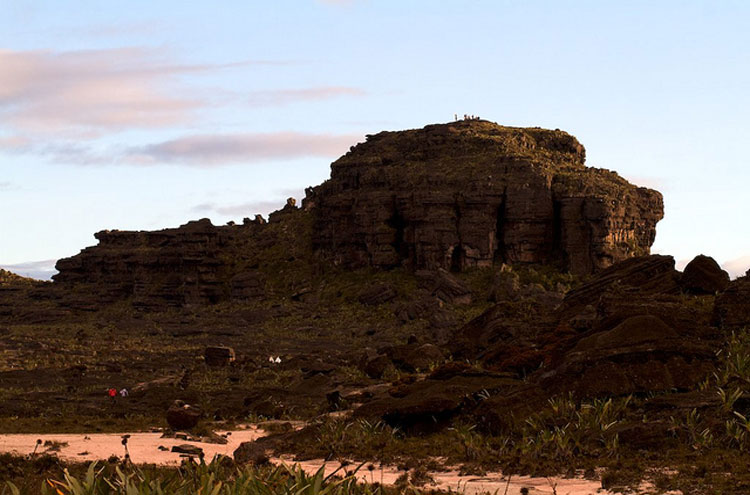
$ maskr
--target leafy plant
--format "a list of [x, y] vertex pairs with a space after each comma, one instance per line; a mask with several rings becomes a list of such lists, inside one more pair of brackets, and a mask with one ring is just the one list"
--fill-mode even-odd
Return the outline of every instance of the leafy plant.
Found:
[[[186, 463], [180, 470], [169, 473], [154, 474], [136, 467], [125, 469], [118, 466], [111, 472], [93, 462], [80, 480], [66, 470], [62, 480], [47, 480], [40, 491], [44, 495], [183, 495], [194, 494], [217, 495], [378, 495], [382, 489], [357, 482], [355, 470], [342, 477], [334, 477], [340, 469], [326, 476], [323, 466], [313, 474], [308, 474], [299, 466], [279, 466], [271, 469], [245, 468], [228, 472], [217, 460], [209, 464]], [[16, 495], [20, 493], [15, 486], [8, 484], [10, 495]]]

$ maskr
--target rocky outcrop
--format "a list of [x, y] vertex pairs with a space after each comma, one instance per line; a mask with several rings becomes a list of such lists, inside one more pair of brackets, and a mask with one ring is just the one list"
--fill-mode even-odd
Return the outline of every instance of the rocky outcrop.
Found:
[[168, 409], [166, 415], [167, 422], [170, 428], [175, 431], [182, 430], [188, 430], [196, 426], [202, 417], [202, 411], [196, 406], [187, 404], [180, 400], [176, 400]]
[[727, 272], [721, 269], [719, 265], [713, 258], [703, 255], [697, 255], [685, 268], [681, 280], [681, 284], [686, 292], [694, 294], [713, 294], [723, 291], [729, 284], [730, 278]]
[[247, 302], [264, 298], [269, 275], [279, 285], [284, 285], [293, 264], [295, 272], [294, 280], [299, 279], [300, 265], [309, 270], [312, 265], [309, 235], [306, 229], [308, 214], [288, 204], [279, 214], [283, 220], [272, 223], [249, 221], [239, 225], [215, 226], [207, 219], [190, 222], [178, 228], [155, 231], [103, 231], [95, 234], [98, 245], [84, 249], [78, 255], [58, 261], [53, 285], [63, 290], [69, 300], [75, 292], [80, 304], [95, 309], [99, 304], [130, 299], [136, 308], [154, 310], [171, 307], [200, 306], [224, 301]]
[[496, 261], [511, 263], [552, 263], [576, 273], [592, 273], [631, 256], [647, 254], [655, 236], [655, 225], [663, 216], [662, 196], [656, 191], [631, 185], [612, 171], [585, 167], [585, 149], [574, 137], [560, 130], [503, 127], [490, 122], [473, 120], [428, 126], [422, 129], [374, 134], [331, 165], [331, 179], [308, 191], [303, 206], [315, 214], [314, 242], [315, 247], [334, 262], [350, 266], [440, 268], [458, 271], [471, 266], [487, 266]]
[[723, 328], [729, 330], [739, 330], [745, 328], [750, 328], [750, 270], [746, 275], [731, 282], [723, 293], [716, 298], [714, 310], [714, 322]]
[[59, 272], [54, 278], [55, 283], [67, 285], [79, 283], [93, 284], [98, 287], [100, 299], [113, 301], [132, 297], [136, 305], [148, 306], [153, 304], [175, 306], [217, 302], [226, 296], [222, 291], [221, 276], [225, 266], [221, 256], [222, 248], [227, 242], [226, 236], [207, 219], [187, 223], [180, 228], [149, 232], [103, 231], [94, 235], [100, 244], [84, 250], [77, 256], [57, 261], [56, 268]]
[[699, 341], [686, 338], [656, 316], [640, 315], [628, 318], [610, 330], [595, 333], [579, 340], [573, 349], [567, 352], [562, 363], [552, 371], [543, 375], [541, 383], [546, 390], [571, 391], [582, 397], [620, 395], [633, 393], [676, 389], [681, 390], [690, 390], [713, 370], [714, 349]]
[[418, 280], [419, 287], [427, 291], [432, 296], [443, 303], [456, 304], [470, 304], [472, 299], [471, 292], [462, 282], [443, 269], [436, 270], [438, 271], [420, 270], [415, 273]]
[[676, 294], [680, 292], [679, 279], [679, 273], [675, 269], [675, 262], [673, 256], [652, 255], [633, 258], [617, 264], [601, 272], [585, 284], [567, 293], [564, 302], [567, 310], [582, 305], [595, 304], [603, 294], [613, 291], [637, 291], [640, 295], [657, 294]]
[[[568, 292], [559, 305], [541, 292], [533, 298], [516, 287], [514, 295], [509, 288], [500, 302], [455, 332], [447, 344], [454, 357], [482, 361], [486, 368], [527, 376], [545, 390], [557, 393], [573, 393], [579, 397], [602, 396], [691, 388], [714, 368], [716, 351], [721, 341], [720, 331], [711, 324], [711, 307], [702, 296], [686, 296], [681, 291], [681, 277], [674, 267], [674, 258], [667, 256], [652, 255], [625, 260], [596, 274], [585, 283]], [[741, 320], [742, 296], [729, 299], [721, 314], [733, 321]]]
[[523, 383], [506, 376], [484, 372], [475, 373], [463, 372], [454, 375], [431, 378], [395, 387], [389, 391], [390, 397], [380, 398], [366, 403], [354, 412], [356, 417], [379, 418], [392, 426], [402, 428], [411, 433], [423, 433], [439, 429], [449, 422], [451, 418], [463, 410], [475, 407], [482, 399], [501, 390], [506, 391], [525, 387]]

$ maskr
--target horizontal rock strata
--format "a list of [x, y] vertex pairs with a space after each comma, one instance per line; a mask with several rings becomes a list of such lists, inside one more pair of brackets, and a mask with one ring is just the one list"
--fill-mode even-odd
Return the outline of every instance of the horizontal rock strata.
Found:
[[533, 128], [511, 128], [484, 121], [464, 121], [399, 132], [383, 132], [372, 136], [331, 165], [331, 178], [318, 187], [308, 189], [304, 204], [316, 217], [315, 247], [338, 263], [350, 266], [440, 268], [458, 271], [471, 266], [489, 266], [494, 260], [509, 263], [552, 263], [578, 274], [592, 273], [631, 256], [647, 254], [655, 236], [655, 225], [663, 216], [662, 196], [657, 191], [636, 187], [610, 171], [585, 167], [585, 149], [574, 137], [562, 131]]

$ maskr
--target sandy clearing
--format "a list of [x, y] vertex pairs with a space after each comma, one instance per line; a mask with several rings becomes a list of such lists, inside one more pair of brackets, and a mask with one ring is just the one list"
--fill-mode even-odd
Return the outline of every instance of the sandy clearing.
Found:
[[[512, 476], [510, 481], [500, 473], [489, 473], [485, 476], [459, 476], [458, 470], [431, 473], [436, 483], [427, 488], [451, 490], [468, 495], [487, 493], [505, 494], [518, 495], [525, 486], [531, 495], [590, 495], [611, 493], [602, 489], [599, 482], [576, 478], [537, 478], [525, 476]], [[125, 452], [121, 434], [10, 434], [0, 435], [0, 452], [9, 452], [21, 455], [33, 453], [37, 440], [68, 443], [55, 454], [65, 461], [81, 462], [106, 459], [113, 455], [123, 457]], [[245, 429], [230, 431], [225, 445], [189, 441], [171, 438], [162, 438], [160, 433], [129, 433], [128, 447], [132, 461], [136, 463], [178, 466], [183, 459], [180, 454], [160, 450], [159, 445], [170, 449], [173, 445], [190, 444], [202, 448], [208, 460], [217, 454], [231, 455], [242, 442], [253, 441], [265, 435], [264, 431], [252, 424]], [[391, 486], [403, 472], [392, 466], [376, 465], [372, 472], [363, 467], [356, 476], [366, 482], [381, 482]], [[272, 459], [274, 463], [298, 464], [307, 472], [315, 472], [324, 465], [327, 475], [339, 468], [340, 463], [315, 460], [296, 463], [290, 455]], [[37, 452], [43, 452], [44, 448], [40, 447]], [[348, 469], [354, 469], [354, 462]]]
[[[124, 457], [125, 449], [121, 442], [123, 433], [111, 434], [12, 434], [0, 435], [0, 452], [8, 452], [24, 455], [33, 452], [37, 440], [68, 443], [55, 453], [60, 458], [67, 461], [76, 461], [80, 462], [106, 459], [113, 455]], [[162, 438], [160, 433], [129, 433], [128, 448], [132, 461], [136, 463], [175, 466], [179, 465], [183, 458], [177, 453], [169, 452], [174, 445], [188, 444], [198, 446], [203, 449], [207, 460], [218, 454], [231, 455], [242, 442], [253, 441], [266, 434], [254, 426], [247, 429], [233, 431], [227, 438], [228, 444], [218, 444], [195, 442], [171, 438]], [[165, 446], [168, 451], [159, 450], [158, 446]], [[45, 448], [41, 446], [36, 452], [44, 452]]]
[[[507, 486], [507, 495], [518, 495], [523, 487], [527, 488], [530, 495], [591, 495], [595, 494], [604, 495], [612, 492], [601, 489], [601, 482], [574, 478], [511, 476], [510, 481], [500, 473], [489, 473], [485, 476], [461, 476], [457, 470], [430, 473], [436, 483], [425, 488], [448, 490], [468, 495], [475, 495], [487, 493], [504, 495]], [[377, 465], [374, 470], [369, 471], [364, 467], [357, 473], [357, 477], [365, 482], [379, 482], [389, 485], [393, 485], [398, 477], [404, 473], [391, 466], [383, 466]], [[326, 463], [319, 460], [297, 462], [306, 472], [315, 472], [325, 464], [325, 471], [328, 475], [339, 467], [339, 463], [330, 462]], [[292, 457], [279, 459], [288, 464], [293, 464]], [[351, 470], [357, 466], [353, 464]]]

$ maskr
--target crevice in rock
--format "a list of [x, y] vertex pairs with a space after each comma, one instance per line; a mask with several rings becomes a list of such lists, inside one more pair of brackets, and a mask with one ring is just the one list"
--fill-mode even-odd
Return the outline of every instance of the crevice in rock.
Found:
[[496, 263], [504, 263], [507, 259], [506, 247], [504, 238], [504, 234], [506, 217], [506, 199], [507, 187], [505, 187], [502, 196], [501, 201], [498, 207], [497, 211], [495, 231], [495, 240], [496, 246], [493, 258]]
[[461, 272], [464, 264], [465, 257], [465, 253], [463, 248], [461, 244], [458, 244], [453, 250], [451, 256], [451, 264], [450, 268], [451, 272]]
[[394, 241], [390, 244], [396, 252], [400, 263], [401, 262], [409, 257], [409, 246], [405, 239], [405, 230], [407, 226], [407, 222], [397, 207], [394, 202], [392, 214], [386, 222], [388, 226], [395, 230], [394, 237]]
[[456, 196], [454, 203], [455, 229], [458, 239], [458, 243], [453, 249], [451, 255], [450, 272], [461, 272], [465, 263], [465, 250], [463, 249], [460, 222], [461, 224], [461, 210], [459, 202], [459, 196]]
[[587, 260], [588, 264], [584, 269], [586, 272], [590, 272], [596, 264], [595, 257], [592, 248], [594, 240], [593, 229], [591, 225], [591, 220], [586, 215], [586, 206], [588, 199], [585, 199], [581, 204], [580, 218], [582, 219], [583, 225], [585, 232], [586, 242], [583, 248], [585, 252], [581, 259]]
[[551, 259], [552, 263], [557, 263], [565, 267], [568, 263], [567, 257], [563, 245], [562, 201], [553, 200], [552, 240]]

